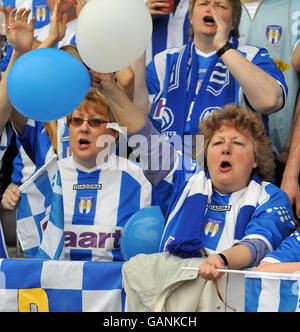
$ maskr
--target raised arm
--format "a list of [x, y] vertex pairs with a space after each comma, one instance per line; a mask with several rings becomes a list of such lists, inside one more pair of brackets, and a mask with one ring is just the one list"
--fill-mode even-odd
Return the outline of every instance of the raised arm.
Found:
[[144, 54], [137, 59], [131, 66], [135, 76], [134, 89], [134, 98], [133, 100], [135, 105], [145, 112], [148, 116], [150, 116], [152, 107], [152, 105], [149, 101], [149, 95], [147, 86], [146, 81], [146, 54], [144, 51]]
[[127, 67], [115, 73], [115, 77], [117, 81], [117, 83], [121, 90], [123, 90], [129, 98], [133, 101], [134, 95], [134, 86], [135, 78], [134, 73], [131, 67]]
[[[241, 86], [251, 106], [257, 111], [263, 114], [270, 114], [280, 110], [284, 104], [284, 96], [283, 89], [273, 77], [257, 66], [246, 59], [241, 53], [234, 49], [230, 49], [221, 56], [223, 62]], [[217, 32], [214, 39], [214, 46], [217, 51], [224, 46], [228, 38], [229, 30], [225, 23], [212, 6], [211, 8], [211, 13], [212, 13], [217, 25]]]
[[127, 127], [127, 131], [129, 134], [137, 131], [141, 129], [145, 125], [146, 119], [145, 115], [130, 99], [119, 87], [112, 74], [104, 74], [98, 73], [94, 71], [90, 71], [91, 75], [92, 82], [92, 86], [99, 89], [100, 92], [104, 94], [108, 101], [110, 105], [112, 111], [118, 123], [122, 127]]
[[21, 129], [23, 125], [25, 126], [27, 119], [25, 118], [16, 111], [14, 109], [10, 102], [7, 92], [7, 77], [12, 66], [18, 58], [26, 52], [31, 50], [33, 41], [33, 34], [35, 18], [32, 18], [28, 24], [28, 17], [31, 10], [23, 8], [17, 11], [16, 7], [12, 11], [10, 7], [5, 8], [1, 6], [0, 9], [6, 14], [6, 35], [7, 39], [14, 49], [8, 66], [0, 83], [0, 129], [2, 130], [10, 116], [17, 130]]
[[62, 14], [61, 10], [62, 4], [62, 0], [56, 0], [54, 8], [52, 12], [51, 11], [50, 24], [50, 30], [49, 34], [46, 39], [39, 44], [38, 48], [54, 47], [60, 40], [62, 40], [65, 35], [68, 16], [66, 13]]
[[[0, 133], [2, 133], [2, 131], [6, 124], [10, 116], [12, 106], [9, 100], [6, 89], [6, 85], [7, 75], [4, 74], [0, 82]], [[11, 10], [11, 6], [7, 7], [9, 8], [4, 8], [4, 7], [0, 5], [0, 11], [4, 13], [6, 17], [6, 22], [8, 19], [9, 11]]]
[[88, 0], [71, 0], [72, 3], [74, 8], [75, 8], [76, 13], [76, 17], [78, 17], [82, 9], [85, 5], [87, 1]]

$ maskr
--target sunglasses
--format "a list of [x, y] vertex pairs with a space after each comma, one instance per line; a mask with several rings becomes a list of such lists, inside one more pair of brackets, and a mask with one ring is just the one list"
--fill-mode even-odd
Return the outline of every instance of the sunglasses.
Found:
[[96, 118], [84, 119], [80, 117], [71, 117], [69, 120], [69, 124], [74, 126], [77, 127], [81, 126], [85, 120], [86, 121], [87, 121], [90, 127], [100, 127], [102, 124], [107, 123], [109, 122], [98, 118]]

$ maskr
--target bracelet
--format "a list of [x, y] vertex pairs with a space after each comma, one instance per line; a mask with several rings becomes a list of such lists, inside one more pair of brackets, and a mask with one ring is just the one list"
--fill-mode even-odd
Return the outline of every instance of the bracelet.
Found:
[[218, 57], [221, 57], [224, 53], [230, 49], [233, 49], [233, 47], [231, 43], [228, 42], [230, 41], [226, 41], [225, 45], [218, 50], [217, 53], [216, 53]]
[[224, 263], [225, 267], [229, 267], [227, 266], [229, 265], [227, 260], [225, 256], [226, 255], [221, 254], [223, 253], [218, 253], [218, 254], [222, 259]]

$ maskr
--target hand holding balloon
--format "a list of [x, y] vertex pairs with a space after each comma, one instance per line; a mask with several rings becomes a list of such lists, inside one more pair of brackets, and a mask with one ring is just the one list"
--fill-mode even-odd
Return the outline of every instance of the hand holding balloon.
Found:
[[133, 102], [134, 90], [134, 73], [130, 66], [125, 68], [113, 74], [109, 73], [100, 73], [90, 70], [91, 78], [92, 82], [92, 86], [98, 89], [102, 93], [108, 97], [107, 94], [111, 93], [117, 85]]
[[96, 88], [102, 93], [104, 94], [109, 93], [112, 91], [117, 84], [112, 73], [101, 73], [91, 70], [90, 69], [90, 74], [92, 83], [91, 85]]

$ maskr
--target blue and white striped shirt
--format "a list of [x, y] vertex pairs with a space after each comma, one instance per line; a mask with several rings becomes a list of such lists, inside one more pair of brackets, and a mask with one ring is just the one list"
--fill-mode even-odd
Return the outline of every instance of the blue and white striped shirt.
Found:
[[300, 231], [296, 229], [296, 231], [283, 241], [280, 245], [274, 252], [270, 253], [265, 257], [264, 261], [279, 262], [300, 262]]
[[[119, 261], [123, 260], [120, 250], [119, 241], [122, 230], [130, 216], [142, 208], [155, 204], [156, 197], [151, 184], [145, 177], [141, 168], [132, 162], [113, 154], [106, 163], [99, 167], [87, 169], [75, 162], [72, 157], [64, 158], [59, 161], [59, 167], [50, 216], [47, 227], [43, 235], [43, 240], [37, 258], [44, 258], [74, 260]], [[64, 233], [64, 244], [60, 250], [55, 246], [62, 242], [53, 240], [55, 235]], [[60, 229], [64, 232], [57, 231], [53, 236], [52, 229]], [[48, 254], [53, 252], [53, 256]]]

